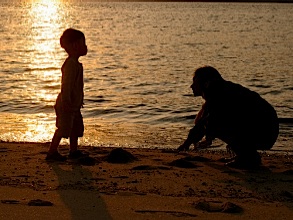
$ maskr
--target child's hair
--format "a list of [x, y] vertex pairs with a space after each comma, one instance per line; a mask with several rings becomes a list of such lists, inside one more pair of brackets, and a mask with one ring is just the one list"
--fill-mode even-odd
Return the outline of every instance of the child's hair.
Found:
[[71, 28], [65, 30], [60, 38], [60, 44], [62, 48], [64, 48], [67, 52], [68, 46], [77, 41], [83, 38], [85, 38], [84, 34], [81, 31]]

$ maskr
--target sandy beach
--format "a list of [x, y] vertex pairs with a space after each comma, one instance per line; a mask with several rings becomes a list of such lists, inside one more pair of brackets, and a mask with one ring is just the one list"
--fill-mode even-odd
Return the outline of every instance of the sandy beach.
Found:
[[[221, 219], [273, 219], [291, 219], [293, 215], [293, 156], [284, 154], [272, 154], [262, 153], [262, 168], [255, 170], [237, 170], [225, 166], [221, 159], [230, 155], [224, 151], [213, 151], [205, 150], [178, 154], [171, 150], [151, 149], [127, 149], [95, 147], [82, 147], [81, 149], [89, 152], [92, 160], [86, 161], [46, 162], [45, 158], [48, 144], [24, 143], [8, 143], [2, 142], [0, 146], [1, 171], [0, 176], [0, 219], [8, 220], [13, 219], [111, 219], [115, 220], [126, 219]], [[68, 146], [60, 146], [60, 153], [68, 155]], [[114, 151], [122, 156], [116, 159]]]

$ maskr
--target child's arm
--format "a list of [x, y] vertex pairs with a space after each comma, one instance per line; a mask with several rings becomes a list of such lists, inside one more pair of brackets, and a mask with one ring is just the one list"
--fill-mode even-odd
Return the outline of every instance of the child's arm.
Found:
[[71, 112], [72, 110], [72, 91], [74, 88], [74, 81], [76, 77], [77, 71], [77, 69], [73, 63], [69, 61], [70, 62], [66, 61], [68, 62], [64, 65], [62, 73], [62, 82], [61, 89], [62, 99], [62, 103], [63, 111], [66, 112]]

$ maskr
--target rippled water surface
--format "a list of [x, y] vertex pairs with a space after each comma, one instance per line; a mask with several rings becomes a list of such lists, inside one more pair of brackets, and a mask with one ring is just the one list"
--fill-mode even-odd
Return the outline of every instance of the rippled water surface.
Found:
[[52, 107], [60, 88], [61, 66], [67, 54], [59, 47], [59, 38], [65, 28], [72, 27], [82, 30], [85, 34], [89, 51], [87, 56], [80, 59], [85, 68], [85, 107], [82, 111], [84, 116], [86, 132], [80, 143], [88, 145], [105, 145], [147, 147], [177, 147], [186, 136], [193, 123], [192, 117], [196, 114], [203, 102], [202, 98], [194, 98], [189, 87], [191, 83], [193, 70], [202, 65], [212, 65], [220, 71], [224, 78], [244, 85], [258, 92], [276, 108], [278, 115], [286, 122], [281, 124], [281, 135], [274, 148], [280, 150], [293, 150], [288, 144], [292, 138], [292, 124], [287, 122], [293, 119], [292, 93], [293, 89], [293, 4], [225, 3], [120, 3], [45, 1], [17, 1], [9, 2], [0, 0], [0, 116], [2, 124], [0, 131], [0, 141], [28, 141], [45, 142], [50, 141], [55, 129], [55, 115]]

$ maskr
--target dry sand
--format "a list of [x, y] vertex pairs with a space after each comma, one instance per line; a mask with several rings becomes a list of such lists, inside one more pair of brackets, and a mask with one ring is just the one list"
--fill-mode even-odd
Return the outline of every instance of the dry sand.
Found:
[[[134, 161], [126, 163], [112, 163], [107, 161], [113, 148], [83, 147], [95, 160], [95, 164], [81, 164], [82, 161], [73, 161], [49, 163], [45, 161], [48, 144], [16, 143], [0, 143], [0, 158], [1, 162], [0, 179], [0, 219], [8, 220], [13, 219], [65, 219], [83, 220], [92, 219], [111, 219], [115, 220], [156, 219], [164, 220], [181, 219], [220, 219], [247, 219], [251, 220], [256, 219], [277, 220], [293, 218], [293, 155], [269, 155], [262, 153], [263, 166], [257, 170], [239, 170], [226, 167], [219, 159], [229, 156], [226, 152], [202, 150], [198, 152], [182, 153], [178, 154], [168, 150], [151, 149], [124, 149], [135, 157]], [[60, 152], [65, 155], [68, 153], [68, 146], [60, 146]]]

